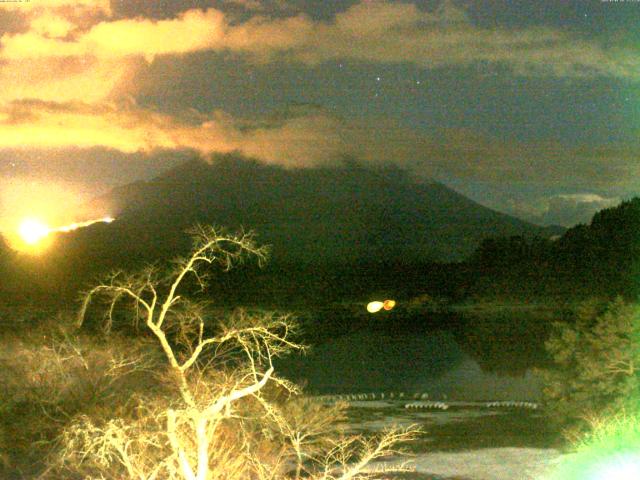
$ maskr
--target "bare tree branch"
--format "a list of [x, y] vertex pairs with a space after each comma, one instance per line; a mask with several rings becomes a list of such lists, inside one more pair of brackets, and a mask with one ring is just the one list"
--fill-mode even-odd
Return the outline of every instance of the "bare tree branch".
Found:
[[[274, 374], [273, 358], [304, 348], [292, 338], [296, 328], [291, 316], [269, 313], [252, 313], [239, 309], [225, 321], [220, 322], [216, 334], [206, 335], [204, 305], [184, 298], [181, 288], [187, 277], [191, 277], [201, 289], [206, 287], [206, 267], [216, 264], [227, 270], [248, 256], [254, 256], [260, 264], [266, 259], [267, 249], [256, 246], [252, 232], [231, 236], [211, 227], [198, 225], [190, 231], [194, 239], [193, 249], [188, 257], [175, 261], [171, 270], [163, 277], [154, 265], [137, 274], [114, 273], [84, 295], [77, 322], [81, 327], [93, 299], [99, 296], [106, 299], [105, 332], [112, 330], [117, 309], [125, 298], [132, 301], [135, 321], [141, 318], [162, 348], [174, 386], [175, 398], [157, 405], [149, 399], [140, 399], [144, 413], [130, 425], [119, 419], [96, 425], [87, 420], [77, 427], [68, 451], [76, 463], [82, 464], [93, 457], [97, 473], [119, 464], [120, 474], [111, 478], [189, 480], [242, 480], [246, 478], [261, 480], [291, 478], [291, 467], [295, 468], [295, 479], [346, 480], [366, 477], [365, 468], [372, 461], [395, 452], [393, 445], [414, 437], [416, 430], [390, 431], [376, 442], [357, 437], [343, 440], [334, 445], [318, 438], [327, 433], [328, 424], [339, 416], [333, 410], [317, 411], [317, 415], [307, 418], [303, 415], [296, 421], [289, 419], [264, 393], [268, 385], [289, 395], [300, 393], [298, 387]], [[269, 425], [280, 444], [269, 460], [261, 457], [256, 442], [262, 442], [265, 425]], [[261, 431], [251, 433], [242, 405], [251, 405]], [[120, 361], [117, 368], [135, 368], [133, 363]], [[308, 421], [316, 422], [316, 427], [305, 426]], [[224, 441], [226, 434], [234, 443]]]

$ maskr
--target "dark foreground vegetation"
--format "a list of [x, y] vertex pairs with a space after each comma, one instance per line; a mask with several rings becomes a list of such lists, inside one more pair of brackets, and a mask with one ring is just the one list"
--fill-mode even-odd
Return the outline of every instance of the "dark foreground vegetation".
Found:
[[227, 236], [207, 227], [194, 230], [195, 245], [190, 255], [177, 261], [169, 271], [154, 266], [131, 274], [114, 273], [86, 293], [78, 316], [41, 319], [18, 325], [17, 319], [3, 318], [0, 356], [2, 395], [0, 405], [0, 466], [3, 478], [62, 478], [227, 480], [316, 478], [323, 480], [369, 478], [366, 467], [375, 460], [397, 454], [396, 445], [416, 437], [415, 428], [389, 430], [374, 438], [345, 435], [337, 425], [343, 417], [343, 405], [326, 406], [300, 396], [300, 387], [276, 375], [273, 360], [304, 347], [295, 340], [296, 323], [287, 315], [258, 311], [237, 310], [220, 318], [210, 313], [205, 302], [184, 298], [181, 284], [188, 279], [205, 289], [207, 266], [216, 265], [226, 270], [249, 255], [263, 261], [265, 250], [255, 245], [250, 235]]

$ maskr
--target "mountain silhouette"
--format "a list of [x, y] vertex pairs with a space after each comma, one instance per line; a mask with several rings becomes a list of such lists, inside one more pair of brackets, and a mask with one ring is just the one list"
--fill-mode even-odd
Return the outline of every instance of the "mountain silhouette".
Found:
[[341, 166], [309, 169], [289, 169], [263, 164], [234, 155], [215, 157], [211, 163], [199, 160], [190, 161], [170, 170], [148, 182], [137, 182], [115, 189], [95, 202], [117, 212], [117, 221], [103, 230], [126, 251], [148, 257], [184, 247], [184, 230], [194, 223], [205, 223], [224, 226], [232, 230], [243, 228], [257, 231], [260, 241], [271, 245], [273, 261], [283, 259], [307, 263], [401, 260], [405, 262], [434, 260], [441, 261], [461, 260], [473, 252], [483, 238], [490, 236], [524, 235], [548, 237], [557, 232], [552, 229], [539, 227], [479, 205], [439, 183], [426, 183], [413, 180], [407, 172], [396, 167], [366, 168], [353, 161]]
[[[241, 228], [256, 231], [259, 243], [271, 245], [270, 268], [288, 275], [292, 268], [338, 271], [334, 267], [373, 265], [423, 265], [433, 262], [462, 260], [471, 254], [485, 237], [500, 236], [548, 237], [558, 233], [555, 229], [539, 227], [482, 206], [439, 183], [416, 180], [406, 171], [393, 166], [365, 167], [354, 161], [346, 161], [340, 166], [300, 169], [290, 169], [261, 163], [232, 154], [213, 157], [211, 161], [191, 160], [145, 182], [139, 181], [117, 188], [92, 202], [87, 208], [99, 214], [111, 214], [117, 218], [112, 224], [98, 224], [59, 236], [44, 257], [35, 259], [24, 258], [19, 263], [24, 272], [37, 271], [37, 280], [27, 279], [20, 283], [46, 282], [45, 290], [64, 288], [110, 269], [133, 269], [150, 262], [168, 260], [186, 252], [191, 243], [184, 231], [196, 223], [222, 226], [232, 232]], [[402, 281], [405, 270], [395, 267], [398, 280]], [[366, 283], [367, 273], [362, 273], [361, 283]]]

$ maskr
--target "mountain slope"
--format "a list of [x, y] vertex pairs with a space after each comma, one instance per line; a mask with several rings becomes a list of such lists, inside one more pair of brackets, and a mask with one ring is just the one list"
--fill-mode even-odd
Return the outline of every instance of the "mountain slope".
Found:
[[[165, 251], [184, 247], [182, 230], [196, 222], [222, 225], [231, 229], [242, 227], [256, 231], [261, 241], [273, 245], [273, 259], [308, 263], [325, 262], [391, 261], [412, 262], [432, 260], [459, 260], [472, 253], [483, 237], [500, 235], [549, 236], [553, 232], [481, 206], [439, 183], [416, 183], [403, 171], [393, 167], [369, 169], [353, 164], [340, 167], [288, 170], [228, 155], [219, 157], [211, 164], [196, 160], [185, 163], [148, 182], [138, 182], [116, 189], [95, 202], [117, 212], [117, 221], [104, 230], [119, 252], [152, 257]], [[96, 229], [91, 229], [77, 236], [97, 235]], [[95, 246], [103, 243], [97, 238], [92, 241]]]

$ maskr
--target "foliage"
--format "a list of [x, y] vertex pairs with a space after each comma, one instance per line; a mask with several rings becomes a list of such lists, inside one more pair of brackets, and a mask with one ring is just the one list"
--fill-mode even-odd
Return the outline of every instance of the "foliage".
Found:
[[541, 372], [545, 385], [544, 392], [548, 406], [556, 418], [573, 421], [589, 415], [611, 413], [640, 403], [639, 373], [640, 361], [640, 313], [637, 305], [626, 303], [620, 297], [609, 303], [586, 302], [579, 309], [575, 323], [558, 323], [545, 346], [553, 359], [554, 367]]
[[303, 347], [294, 341], [295, 323], [289, 316], [266, 313], [252, 314], [242, 310], [214, 326], [206, 324], [206, 305], [186, 299], [181, 289], [187, 276], [203, 288], [207, 285], [205, 266], [218, 263], [226, 270], [249, 254], [264, 260], [266, 252], [255, 244], [251, 234], [230, 236], [208, 227], [197, 227], [193, 232], [195, 243], [191, 255], [178, 261], [167, 274], [154, 266], [132, 275], [116, 273], [86, 294], [79, 317], [81, 326], [95, 297], [107, 298], [105, 330], [113, 329], [119, 302], [128, 300], [135, 322], [140, 322], [160, 346], [167, 367], [157, 369], [169, 391], [162, 395], [142, 392], [134, 398], [133, 405], [114, 416], [77, 415], [62, 436], [56, 462], [48, 472], [52, 479], [64, 476], [111, 479], [185, 479], [190, 480], [307, 478], [324, 480], [366, 478], [365, 467], [373, 460], [396, 453], [395, 444], [415, 437], [416, 429], [386, 431], [380, 438], [344, 437], [335, 426], [342, 415], [340, 407], [327, 408], [297, 399], [299, 387], [275, 375], [272, 359]]
[[621, 295], [628, 299], [637, 298], [640, 292], [640, 197], [636, 197], [617, 206], [599, 211], [593, 217], [589, 225], [576, 225], [555, 240], [528, 238], [518, 236], [485, 239], [469, 261], [469, 274], [474, 280], [469, 293], [485, 297], [549, 298], [553, 296], [559, 299], [574, 298], [585, 298], [595, 295], [611, 296]]

